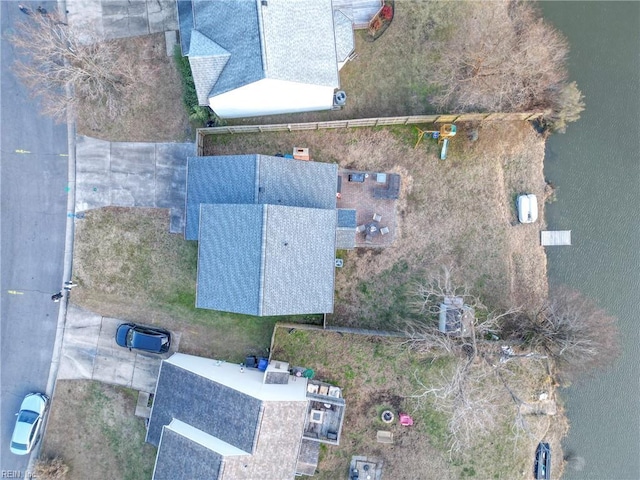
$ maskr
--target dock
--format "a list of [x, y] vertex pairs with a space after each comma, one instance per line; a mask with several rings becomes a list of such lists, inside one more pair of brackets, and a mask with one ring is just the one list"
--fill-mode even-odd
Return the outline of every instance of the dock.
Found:
[[571, 230], [565, 231], [541, 231], [541, 246], [556, 246], [571, 245]]

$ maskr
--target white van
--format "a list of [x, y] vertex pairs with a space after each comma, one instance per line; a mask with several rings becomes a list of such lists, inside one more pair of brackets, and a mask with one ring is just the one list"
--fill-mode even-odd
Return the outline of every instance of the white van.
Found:
[[527, 194], [518, 196], [517, 202], [518, 218], [521, 223], [532, 223], [536, 221], [538, 216], [538, 208], [537, 199], [534, 194]]

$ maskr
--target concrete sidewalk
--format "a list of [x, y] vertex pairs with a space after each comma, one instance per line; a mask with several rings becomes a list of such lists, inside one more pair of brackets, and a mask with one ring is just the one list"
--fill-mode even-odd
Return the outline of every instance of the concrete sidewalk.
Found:
[[94, 31], [97, 37], [108, 39], [117, 39], [178, 30], [177, 10], [175, 0], [66, 0], [67, 21], [75, 27], [79, 27], [81, 31]]
[[160, 355], [139, 353], [122, 348], [115, 343], [115, 333], [118, 326], [126, 321], [113, 318], [103, 317], [69, 303], [67, 314], [60, 363], [57, 379], [88, 379], [127, 387], [146, 392], [154, 392], [161, 361], [177, 351], [181, 334], [172, 332], [172, 343], [170, 351], [166, 354]]
[[76, 213], [96, 208], [108, 206], [169, 208], [171, 212], [171, 221], [170, 232], [183, 234], [185, 219], [186, 171], [187, 156], [195, 156], [195, 143], [156, 143], [110, 142], [89, 137], [76, 136]]

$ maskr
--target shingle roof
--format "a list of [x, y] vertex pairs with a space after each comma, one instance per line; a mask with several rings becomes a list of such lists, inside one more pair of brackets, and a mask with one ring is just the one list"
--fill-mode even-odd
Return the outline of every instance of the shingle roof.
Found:
[[296, 474], [313, 476], [317, 468], [319, 459], [320, 449], [320, 443], [318, 442], [303, 438], [301, 444], [296, 467]]
[[263, 292], [261, 315], [275, 315], [325, 313], [333, 313], [336, 215], [334, 210], [325, 210], [268, 205], [265, 250]]
[[354, 249], [356, 241], [356, 228], [357, 224], [356, 217], [356, 210], [352, 209], [337, 209], [337, 216], [336, 243], [336, 249]]
[[282, 205], [328, 209], [335, 209], [336, 205], [337, 179], [338, 164], [298, 161], [285, 158], [263, 155], [259, 155], [258, 180], [259, 186], [257, 203], [266, 203]]
[[334, 32], [333, 10], [331, 0], [302, 1], [298, 0], [268, 0], [267, 6], [262, 6], [259, 11], [261, 17], [265, 67], [266, 77], [295, 82], [339, 88], [339, 79], [336, 55], [336, 43]]
[[187, 164], [187, 194], [185, 239], [190, 240], [197, 240], [200, 210], [200, 204], [229, 203], [247, 204], [255, 202], [256, 192], [257, 155], [236, 155], [234, 156], [199, 157], [189, 157]]
[[191, 36], [191, 31], [193, 27], [193, 5], [191, 0], [176, 0], [180, 33], [180, 39], [182, 55], [185, 56], [189, 54], [189, 48]]
[[225, 67], [230, 57], [230, 53], [221, 47], [209, 38], [195, 29], [191, 31], [191, 40], [189, 54], [189, 61], [198, 98], [199, 105], [208, 105], [209, 93], [216, 83], [221, 73]]
[[[331, 0], [302, 1], [298, 0], [268, 0], [266, 6], [257, 0], [193, 0], [189, 2], [178, 0], [178, 11], [183, 55], [191, 55], [193, 51], [193, 38], [191, 30], [196, 29], [220, 47], [231, 53], [227, 63], [221, 70], [213, 87], [206, 92], [207, 81], [197, 84], [199, 98], [215, 96], [257, 81], [264, 78], [268, 78], [337, 88], [339, 84], [336, 45], [340, 56], [350, 47], [346, 22], [339, 16], [335, 25]], [[202, 76], [213, 67], [196, 61], [192, 66], [194, 78]], [[353, 48], [353, 37], [351, 32], [351, 51]]]
[[157, 454], [155, 467], [152, 480], [174, 480], [178, 478], [189, 479], [217, 479], [219, 475], [222, 456], [200, 444], [172, 430], [165, 427], [162, 433], [162, 439]]
[[200, 238], [198, 248], [198, 262], [196, 307], [256, 315], [259, 315], [263, 256], [263, 229], [264, 213], [258, 205], [203, 204], [201, 208], [200, 229]]
[[217, 95], [254, 82], [265, 77], [262, 58], [262, 52], [258, 21], [257, 1], [251, 0], [193, 0], [194, 8], [193, 18], [195, 22], [193, 26], [220, 46], [231, 53], [229, 60], [213, 89], [209, 92], [209, 96]]
[[218, 203], [241, 204], [266, 203], [313, 208], [334, 209], [336, 205], [337, 177], [337, 164], [296, 161], [280, 157], [261, 155], [235, 155], [229, 156], [194, 157], [188, 159], [187, 168], [186, 223], [185, 238], [189, 240], [198, 240], [199, 205], [203, 203], [210, 204]]
[[336, 215], [335, 210], [269, 205], [201, 205], [196, 307], [263, 316], [314, 313], [327, 313], [333, 311], [335, 244]]
[[260, 400], [206, 378], [167, 362], [163, 362], [159, 374], [146, 441], [158, 447], [163, 426], [167, 425], [175, 418], [248, 453], [252, 453], [259, 426], [262, 404]]

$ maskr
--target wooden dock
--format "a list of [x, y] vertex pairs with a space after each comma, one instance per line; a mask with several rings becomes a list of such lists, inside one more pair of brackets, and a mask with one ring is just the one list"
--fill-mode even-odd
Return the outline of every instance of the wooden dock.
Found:
[[569, 230], [567, 231], [541, 231], [541, 246], [554, 246], [571, 245], [571, 231]]

